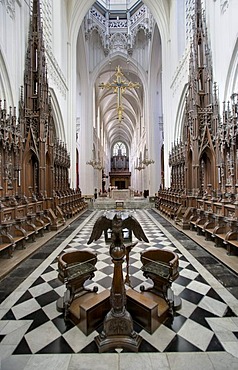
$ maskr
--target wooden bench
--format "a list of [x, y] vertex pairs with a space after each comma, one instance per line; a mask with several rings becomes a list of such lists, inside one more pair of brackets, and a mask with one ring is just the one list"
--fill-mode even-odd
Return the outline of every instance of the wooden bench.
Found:
[[222, 247], [226, 236], [226, 233], [214, 233], [213, 231], [212, 237], [214, 238], [216, 248], [217, 247]]
[[216, 225], [211, 235], [214, 240], [216, 248], [217, 247], [221, 247], [223, 246], [223, 242], [227, 233], [227, 225], [226, 221], [224, 217], [220, 215], [215, 215], [215, 225]]
[[43, 229], [46, 230], [50, 231], [51, 227], [51, 221], [50, 217], [46, 214], [45, 215], [42, 211], [41, 213], [37, 214], [36, 219], [39, 219], [40, 220], [42, 225], [43, 225]]
[[1, 233], [0, 236], [0, 251], [2, 251], [7, 250], [9, 258], [12, 257], [13, 257], [14, 245], [14, 240], [10, 237]]
[[199, 216], [197, 215], [199, 214], [194, 213], [190, 216], [189, 223], [189, 229], [191, 230], [195, 230], [196, 221], [197, 221]]
[[68, 319], [78, 326], [82, 332], [86, 335], [90, 334], [100, 326], [103, 322], [106, 315], [111, 309], [110, 300], [110, 290], [105, 290], [99, 293], [88, 293], [81, 296], [73, 300], [69, 308]]
[[23, 225], [22, 225], [27, 234], [27, 240], [33, 242], [36, 240], [37, 229], [35, 225], [30, 222], [30, 221], [26, 219], [23, 223]]
[[3, 222], [2, 224], [2, 228], [5, 230], [6, 234], [6, 235], [11, 236], [11, 237], [13, 240], [14, 248], [15, 248], [20, 245], [23, 249], [25, 247], [26, 239], [27, 239], [27, 235], [26, 231], [22, 228], [21, 224], [17, 224], [16, 222]]
[[203, 226], [202, 231], [202, 232], [205, 236], [205, 240], [211, 240], [212, 238], [212, 233], [216, 225], [215, 224], [215, 219], [213, 213], [207, 213], [206, 216], [206, 221]]
[[205, 236], [205, 240], [212, 240], [212, 236], [214, 228], [215, 227], [208, 228], [210, 227], [204, 227], [203, 229]]
[[232, 254], [232, 247], [238, 248], [238, 223], [237, 219], [229, 219], [227, 220], [229, 227], [229, 231], [226, 233], [224, 241], [223, 242], [225, 246], [226, 244], [227, 250], [227, 254], [230, 255]]
[[127, 301], [127, 309], [130, 313], [134, 321], [144, 328], [148, 333], [153, 334], [156, 329], [169, 317], [169, 306], [167, 302], [163, 298], [156, 295], [152, 293], [146, 292], [138, 292], [132, 289], [127, 289], [126, 293]]
[[205, 210], [202, 210], [198, 209], [197, 211], [198, 217], [194, 223], [194, 227], [197, 232], [198, 235], [201, 235], [203, 227], [206, 222], [206, 217], [204, 211]]
[[226, 241], [226, 237], [223, 242], [226, 245], [227, 249], [227, 253], [228, 255], [232, 255], [232, 247], [238, 248], [238, 240], [237, 238], [233, 240], [234, 239], [227, 239]]
[[39, 236], [43, 236], [44, 235], [45, 225], [43, 221], [44, 220], [39, 219], [41, 218], [36, 216], [33, 222], [36, 227], [37, 230], [37, 234], [39, 234]]
[[37, 214], [28, 214], [27, 217], [27, 222], [35, 231], [35, 235], [43, 236], [44, 228], [44, 223], [40, 218], [35, 215]]

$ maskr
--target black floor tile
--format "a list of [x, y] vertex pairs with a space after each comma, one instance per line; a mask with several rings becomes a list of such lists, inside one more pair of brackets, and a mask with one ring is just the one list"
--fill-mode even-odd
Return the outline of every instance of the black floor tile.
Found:
[[208, 311], [205, 310], [200, 308], [201, 307], [197, 307], [193, 312], [189, 318], [190, 319], [209, 329], [211, 329], [210, 326], [207, 321], [206, 318], [217, 317], [217, 316]]
[[164, 324], [167, 327], [177, 333], [181, 328], [186, 321], [186, 318], [178, 313], [177, 316], [175, 313], [174, 317], [169, 317]]
[[24, 316], [23, 320], [31, 320], [33, 321], [29, 328], [27, 332], [29, 332], [35, 329], [40, 326], [49, 321], [49, 319], [47, 315], [46, 315], [42, 309], [40, 309], [33, 312], [28, 315]]
[[59, 331], [63, 334], [70, 330], [71, 329], [75, 326], [70, 320], [65, 321], [62, 313], [61, 315], [52, 320], [52, 321]]
[[206, 351], [214, 352], [217, 351], [224, 351], [224, 349], [217, 337], [214, 334], [213, 336], [210, 343], [207, 348]]
[[164, 352], [201, 352], [201, 350], [197, 347], [178, 335], [176, 335], [167, 347]]
[[66, 353], [74, 353], [74, 352], [70, 346], [68, 344], [65, 339], [61, 336], [51, 343], [36, 353], [39, 354], [54, 354], [61, 353], [59, 354]]
[[32, 354], [32, 353], [29, 347], [25, 338], [23, 338], [13, 353], [13, 355], [28, 354]]
[[33, 297], [29, 291], [26, 291], [20, 298], [16, 303], [16, 305], [24, 302], [32, 298], [33, 298]]
[[54, 290], [53, 290], [39, 296], [35, 297], [35, 299], [40, 305], [42, 307], [58, 300], [59, 296]]
[[180, 298], [182, 298], [192, 303], [197, 304], [198, 304], [203, 297], [203, 295], [194, 291], [191, 290], [187, 288], [186, 288], [179, 294]]
[[148, 342], [143, 339], [139, 348], [139, 352], [159, 352], [155, 347]]

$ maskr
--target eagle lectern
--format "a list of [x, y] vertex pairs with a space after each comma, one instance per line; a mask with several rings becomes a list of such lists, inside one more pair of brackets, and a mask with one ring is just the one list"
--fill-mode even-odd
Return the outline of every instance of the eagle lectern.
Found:
[[109, 219], [105, 216], [101, 216], [96, 222], [93, 228], [91, 236], [87, 244], [99, 239], [102, 234], [102, 232], [111, 229], [111, 234], [110, 255], [114, 264], [114, 269], [112, 285], [110, 293], [110, 300], [111, 308], [104, 320], [102, 333], [94, 338], [100, 352], [104, 352], [114, 348], [123, 348], [138, 352], [142, 339], [133, 329], [133, 321], [131, 315], [126, 309], [126, 292], [123, 279], [122, 266], [126, 252], [126, 246], [124, 245], [123, 234], [123, 229], [126, 228], [133, 231], [136, 238], [143, 241], [148, 242], [148, 240], [137, 220], [130, 216], [124, 219], [123, 220], [120, 213], [116, 213], [113, 219]]

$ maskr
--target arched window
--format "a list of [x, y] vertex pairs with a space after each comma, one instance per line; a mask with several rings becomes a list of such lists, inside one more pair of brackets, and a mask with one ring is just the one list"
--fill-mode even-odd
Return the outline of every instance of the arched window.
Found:
[[128, 152], [126, 144], [120, 141], [119, 141], [115, 143], [112, 148], [111, 167], [112, 171], [128, 171], [129, 169], [129, 158], [127, 152]]
[[113, 156], [126, 156], [127, 154], [127, 152], [125, 144], [121, 142], [118, 142], [114, 144], [113, 149]]

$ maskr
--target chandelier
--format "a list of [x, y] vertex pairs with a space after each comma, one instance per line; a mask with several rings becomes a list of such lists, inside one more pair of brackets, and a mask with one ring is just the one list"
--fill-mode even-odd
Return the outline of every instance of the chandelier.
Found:
[[138, 165], [138, 166], [135, 167], [136, 170], [140, 171], [146, 168], [145, 167], [144, 165], [143, 167], [143, 161], [142, 163], [141, 158]]
[[93, 154], [93, 159], [89, 161], [86, 162], [87, 165], [91, 165], [94, 169], [101, 170], [105, 169], [104, 168], [101, 161], [102, 160], [98, 160], [98, 162], [95, 158], [95, 151], [94, 149], [92, 150]]
[[90, 165], [95, 169], [100, 170], [104, 169], [104, 168], [100, 160], [98, 161], [95, 160], [91, 160], [85, 163], [88, 165]]
[[146, 147], [145, 152], [145, 156], [144, 161], [143, 159], [141, 163], [145, 165], [146, 166], [150, 165], [151, 164], [155, 163], [156, 162], [152, 159], [148, 159], [148, 150]]

